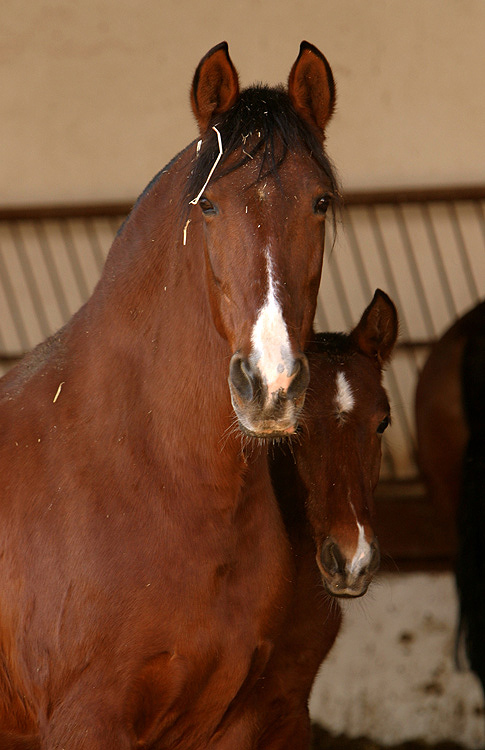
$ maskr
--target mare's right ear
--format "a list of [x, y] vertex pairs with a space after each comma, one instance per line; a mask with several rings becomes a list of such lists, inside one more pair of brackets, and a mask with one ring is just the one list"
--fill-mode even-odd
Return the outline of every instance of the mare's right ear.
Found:
[[398, 335], [398, 317], [396, 307], [388, 295], [381, 290], [377, 289], [371, 302], [364, 312], [360, 321], [350, 334], [357, 346], [363, 353], [372, 358], [380, 369], [389, 360]]
[[332, 71], [328, 62], [323, 54], [313, 45], [303, 40], [300, 47], [299, 55], [290, 72], [288, 83], [288, 92], [291, 102], [298, 113], [307, 123], [310, 127], [318, 133], [319, 138], [324, 139], [324, 130], [333, 113], [335, 107], [336, 91]]
[[205, 133], [214, 117], [218, 114], [225, 113], [235, 104], [239, 97], [239, 81], [237, 72], [229, 56], [227, 42], [223, 42], [210, 50], [201, 60], [194, 75], [191, 91], [191, 105], [201, 134]]

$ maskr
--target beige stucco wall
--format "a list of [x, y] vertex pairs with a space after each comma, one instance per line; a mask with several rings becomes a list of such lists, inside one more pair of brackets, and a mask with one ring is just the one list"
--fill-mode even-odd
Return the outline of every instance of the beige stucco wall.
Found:
[[484, 0], [265, 0], [189, 2], [182, 0], [2, 0], [0, 30], [0, 205], [133, 199], [157, 170], [197, 134], [188, 105], [188, 88], [198, 60], [212, 46], [225, 38], [244, 85], [259, 79], [272, 83], [285, 80], [303, 38], [313, 42], [329, 57], [339, 87], [338, 111], [328, 133], [328, 146], [347, 188], [353, 188], [483, 182], [485, 159], [484, 131], [485, 119], [485, 4]]

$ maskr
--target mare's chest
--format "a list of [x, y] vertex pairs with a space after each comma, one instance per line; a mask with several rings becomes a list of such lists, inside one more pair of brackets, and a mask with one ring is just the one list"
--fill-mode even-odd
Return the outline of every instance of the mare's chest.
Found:
[[[263, 674], [283, 631], [294, 596], [293, 562], [287, 538], [277, 513], [261, 504], [241, 511], [242, 516], [235, 528], [207, 546], [201, 545], [197, 564], [182, 570], [180, 582], [185, 590], [174, 588], [170, 621], [163, 624], [162, 629], [168, 630], [163, 653], [146, 662], [136, 680], [138, 694], [144, 690], [149, 698], [138, 703], [134, 724], [139, 727], [139, 739], [149, 743], [151, 738], [162, 738], [167, 747], [197, 748], [203, 746], [216, 734], [223, 731], [230, 715], [243, 715], [246, 701], [254, 685]], [[161, 636], [153, 634], [156, 641]]]

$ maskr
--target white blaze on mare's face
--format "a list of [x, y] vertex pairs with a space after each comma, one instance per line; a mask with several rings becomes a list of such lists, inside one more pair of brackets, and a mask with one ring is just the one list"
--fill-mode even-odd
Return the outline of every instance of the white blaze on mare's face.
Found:
[[293, 366], [293, 360], [287, 328], [277, 296], [276, 283], [269, 248], [265, 248], [267, 271], [268, 287], [265, 301], [259, 312], [251, 334], [251, 347], [250, 363], [259, 370], [264, 383], [268, 386], [269, 393], [275, 393], [281, 389], [286, 390], [291, 382], [290, 376]]
[[347, 413], [351, 411], [354, 405], [354, 398], [351, 387], [342, 371], [338, 371], [336, 381], [337, 390], [335, 398], [336, 407], [339, 414], [343, 413]]
[[351, 574], [359, 572], [363, 567], [369, 563], [372, 555], [370, 545], [365, 537], [364, 525], [360, 524], [354, 507], [350, 499], [349, 502], [355, 518], [358, 530], [358, 538], [355, 552], [353, 558], [347, 566], [348, 569]]

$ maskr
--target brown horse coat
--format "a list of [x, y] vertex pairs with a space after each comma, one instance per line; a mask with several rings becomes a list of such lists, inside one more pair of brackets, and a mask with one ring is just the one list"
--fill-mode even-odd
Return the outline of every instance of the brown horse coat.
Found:
[[[176, 157], [147, 187], [114, 241], [102, 277], [89, 301], [58, 333], [35, 350], [0, 382], [0, 727], [3, 732], [0, 747], [11, 747], [10, 733], [43, 748], [213, 748], [255, 747], [271, 714], [249, 692], [268, 666], [278, 639], [290, 621], [296, 595], [293, 554], [267, 471], [265, 452], [256, 447], [248, 460], [235, 419], [247, 434], [266, 437], [295, 433], [308, 381], [308, 363], [303, 353], [311, 331], [323, 253], [326, 210], [336, 185], [322, 145], [323, 131], [333, 109], [334, 89], [329, 63], [311, 44], [303, 43], [286, 91], [261, 87], [242, 92], [225, 44], [217, 45], [199, 64], [192, 87], [192, 104], [202, 137]], [[289, 715], [301, 725], [302, 701], [297, 694], [286, 699]], [[339, 620], [334, 617], [316, 651], [326, 650]], [[223, 138], [220, 165], [210, 180], [218, 136]]]

